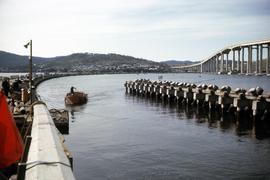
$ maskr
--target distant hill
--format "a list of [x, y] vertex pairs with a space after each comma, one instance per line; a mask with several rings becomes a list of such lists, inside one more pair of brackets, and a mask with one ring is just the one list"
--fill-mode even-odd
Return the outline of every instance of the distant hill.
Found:
[[188, 65], [193, 64], [198, 62], [199, 61], [193, 62], [195, 61], [186, 60], [182, 61], [176, 60], [169, 60], [167, 61], [162, 61], [162, 63], [164, 63], [170, 66], [184, 65]]
[[[20, 70], [27, 71], [29, 63], [29, 57], [27, 56], [23, 56], [15, 54], [2, 51], [0, 51], [0, 71], [10, 70], [12, 71], [16, 70]], [[49, 58], [33, 57], [33, 64], [42, 64], [47, 63], [50, 61], [54, 60], [56, 58]]]
[[[33, 70], [41, 72], [53, 72], [57, 71], [64, 72], [120, 72], [170, 72], [170, 67], [166, 64], [152, 61], [135, 57], [116, 54], [104, 54], [82, 53], [77, 53], [65, 56], [61, 56], [49, 58], [37, 57], [33, 57]], [[28, 56], [23, 56], [10, 53], [2, 51], [0, 51], [0, 72], [24, 72], [28, 71]]]

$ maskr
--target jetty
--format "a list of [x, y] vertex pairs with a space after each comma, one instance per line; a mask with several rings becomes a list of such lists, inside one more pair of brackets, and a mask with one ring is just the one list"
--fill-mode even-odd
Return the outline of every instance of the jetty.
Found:
[[154, 98], [157, 100], [165, 101], [171, 103], [179, 104], [183, 104], [200, 108], [204, 109], [210, 112], [219, 112], [223, 116], [227, 115], [228, 113], [237, 115], [246, 114], [250, 115], [256, 120], [265, 120], [270, 119], [270, 93], [264, 91], [261, 87], [257, 87], [246, 90], [241, 88], [237, 88], [233, 91], [230, 86], [225, 86], [219, 87], [215, 85], [197, 84], [180, 82], [164, 81], [153, 81], [145, 79], [138, 79], [134, 81], [126, 81], [124, 85], [127, 93], [147, 98]]
[[[24, 141], [24, 152], [19, 162], [16, 167], [17, 173], [10, 177], [13, 179], [23, 180], [25, 179], [30, 180], [34, 179], [47, 180], [55, 179], [60, 180], [71, 180], [75, 179], [72, 169], [73, 169], [73, 158], [64, 142], [65, 142], [63, 134], [69, 134], [69, 122], [68, 111], [61, 109], [53, 109], [49, 110], [44, 102], [43, 103], [36, 92], [36, 87], [41, 83], [49, 79], [68, 76], [68, 74], [42, 74], [34, 76], [30, 91], [29, 80], [27, 76], [13, 76], [9, 77], [10, 84], [19, 79], [21, 84], [20, 85], [21, 91], [13, 92], [10, 93], [9, 102], [11, 110], [12, 110], [14, 119]], [[0, 82], [7, 78], [5, 77], [0, 77]]]

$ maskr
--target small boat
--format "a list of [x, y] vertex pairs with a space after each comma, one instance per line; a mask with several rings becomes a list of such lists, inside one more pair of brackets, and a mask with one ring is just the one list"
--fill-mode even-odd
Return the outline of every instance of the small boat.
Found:
[[81, 105], [87, 103], [88, 98], [87, 94], [86, 94], [82, 92], [76, 92], [78, 91], [72, 93], [68, 93], [65, 98], [65, 103], [68, 105]]

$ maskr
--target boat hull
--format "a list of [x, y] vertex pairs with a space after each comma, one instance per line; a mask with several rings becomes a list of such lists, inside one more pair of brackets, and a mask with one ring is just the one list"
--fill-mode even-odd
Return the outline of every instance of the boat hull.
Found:
[[87, 103], [88, 97], [87, 99], [87, 94], [86, 94], [82, 92], [76, 92], [72, 93], [68, 93], [65, 98], [65, 103], [68, 105], [81, 105]]

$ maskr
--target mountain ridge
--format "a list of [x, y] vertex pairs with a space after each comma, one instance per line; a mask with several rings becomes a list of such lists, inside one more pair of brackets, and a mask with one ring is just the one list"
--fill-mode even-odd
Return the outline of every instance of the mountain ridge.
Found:
[[[149, 60], [141, 58], [137, 58], [130, 56], [111, 53], [107, 54], [87, 53], [74, 53], [69, 55], [52, 57], [48, 58], [40, 57], [33, 56], [33, 70], [40, 72], [52, 71], [69, 72], [84, 72], [111, 71], [120, 72], [124, 71], [131, 72], [146, 72], [150, 71], [170, 72], [170, 67], [163, 63], [156, 62]], [[17, 71], [21, 71], [25, 72], [28, 71], [28, 56], [19, 55], [4, 51], [0, 51], [0, 72]]]

